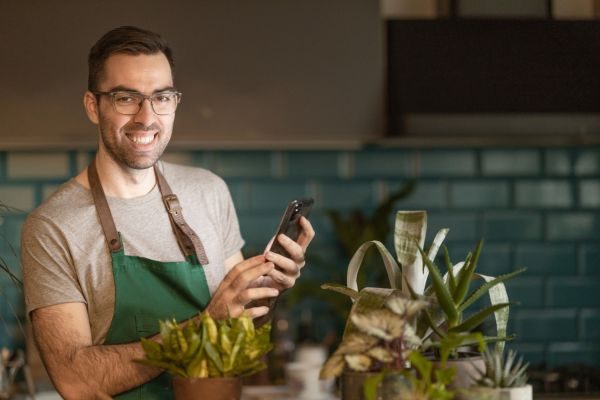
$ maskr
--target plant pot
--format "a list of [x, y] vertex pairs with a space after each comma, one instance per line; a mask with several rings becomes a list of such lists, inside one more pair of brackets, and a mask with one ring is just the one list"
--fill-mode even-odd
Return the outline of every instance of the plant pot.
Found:
[[[364, 382], [369, 378], [380, 374], [379, 373], [373, 372], [367, 372], [345, 371], [342, 376], [341, 388], [342, 396], [342, 400], [365, 400], [364, 393]], [[381, 400], [383, 399], [381, 384], [378, 388], [376, 399]]]
[[492, 388], [474, 387], [468, 390], [468, 395], [462, 397], [471, 400], [532, 400], [533, 396], [532, 385], [526, 385], [522, 387], [506, 388]]
[[[446, 364], [446, 368], [455, 368], [455, 376], [452, 382], [447, 385], [448, 388], [457, 391], [471, 387], [475, 382], [474, 376], [479, 376], [477, 369], [485, 371], [486, 367], [482, 357], [476, 353], [460, 353], [463, 358], [453, 359], [449, 359]], [[441, 368], [441, 363], [438, 361], [433, 361], [434, 368]]]
[[[364, 383], [368, 378], [381, 375], [381, 372], [363, 372], [349, 371], [342, 374], [342, 400], [365, 400], [364, 391]], [[405, 378], [401, 373], [391, 372], [385, 375], [379, 384], [377, 390], [376, 400], [381, 400], [397, 398], [403, 391], [407, 390], [409, 384]]]
[[203, 400], [207, 399], [216, 400], [241, 400], [242, 382], [241, 377], [213, 378], [187, 378], [173, 377], [172, 382], [176, 400]]

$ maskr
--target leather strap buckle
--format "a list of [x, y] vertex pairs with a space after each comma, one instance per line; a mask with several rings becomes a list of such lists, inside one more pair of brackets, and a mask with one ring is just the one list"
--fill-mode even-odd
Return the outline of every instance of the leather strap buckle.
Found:
[[169, 194], [162, 197], [165, 205], [168, 212], [174, 214], [178, 214], [180, 213], [182, 209], [177, 196], [174, 194]]

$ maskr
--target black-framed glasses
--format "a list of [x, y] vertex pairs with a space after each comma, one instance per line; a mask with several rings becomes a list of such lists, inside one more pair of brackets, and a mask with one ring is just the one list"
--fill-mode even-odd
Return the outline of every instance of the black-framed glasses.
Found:
[[182, 93], [175, 91], [167, 91], [146, 95], [138, 92], [122, 91], [114, 91], [108, 92], [94, 91], [93, 94], [97, 96], [104, 95], [109, 96], [114, 109], [118, 113], [128, 115], [136, 115], [141, 109], [143, 101], [147, 99], [150, 101], [151, 107], [155, 114], [160, 115], [166, 115], [173, 114], [176, 110], [177, 106], [181, 100]]

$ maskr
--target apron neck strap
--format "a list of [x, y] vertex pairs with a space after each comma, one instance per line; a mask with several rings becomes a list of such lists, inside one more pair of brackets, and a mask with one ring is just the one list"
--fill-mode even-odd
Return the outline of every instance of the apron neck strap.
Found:
[[111, 252], [119, 252], [122, 248], [122, 244], [119, 238], [117, 230], [100, 181], [99, 178], [96, 167], [96, 161], [94, 158], [88, 167], [88, 178], [92, 195], [99, 219], [108, 245]]
[[[179, 201], [156, 164], [154, 164], [154, 171], [165, 207], [168, 212], [170, 221], [175, 235], [179, 245], [184, 255], [189, 256], [196, 254], [198, 261], [201, 265], [207, 265], [209, 261], [202, 243], [199, 237], [185, 221]], [[88, 167], [88, 178], [94, 202], [104, 234], [111, 252], [118, 252], [123, 248], [109, 207], [97, 171], [95, 158]]]
[[199, 237], [194, 231], [186, 222], [183, 216], [182, 209], [177, 196], [172, 191], [168, 183], [159, 169], [156, 163], [154, 169], [158, 184], [163, 200], [166, 209], [169, 215], [173, 230], [182, 251], [187, 257], [195, 253], [201, 265], [207, 265], [209, 261], [202, 243]]

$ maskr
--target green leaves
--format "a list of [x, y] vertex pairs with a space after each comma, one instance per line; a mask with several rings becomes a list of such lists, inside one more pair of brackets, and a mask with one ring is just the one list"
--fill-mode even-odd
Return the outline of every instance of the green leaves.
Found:
[[404, 374], [411, 385], [411, 390], [410, 394], [415, 398], [433, 400], [450, 400], [454, 398], [453, 393], [445, 386], [453, 381], [455, 373], [454, 368], [449, 368], [433, 369], [433, 363], [418, 352], [414, 351], [408, 356], [412, 366], [417, 370], [417, 374], [407, 372]]
[[[496, 320], [497, 340], [507, 340], [506, 333], [509, 306], [515, 303], [510, 303], [503, 282], [523, 272], [525, 268], [500, 276], [496, 278], [475, 273], [477, 263], [483, 247], [483, 240], [480, 240], [474, 251], [467, 256], [464, 262], [453, 265], [447, 250], [444, 245], [444, 261], [448, 274], [443, 278], [438, 268], [429, 257], [425, 256], [423, 249], [419, 248], [425, 265], [431, 277], [431, 286], [424, 292], [429, 296], [434, 295], [439, 307], [424, 311], [422, 320], [430, 328], [429, 334], [424, 334], [425, 338], [434, 333], [443, 341], [448, 335], [461, 334], [467, 334], [477, 328], [485, 319], [494, 314]], [[485, 294], [489, 295], [491, 305], [471, 315], [464, 321], [462, 316], [464, 312]], [[483, 279], [484, 283], [469, 293], [471, 282], [476, 279]], [[430, 343], [429, 346], [440, 347], [438, 343]], [[498, 348], [503, 349], [503, 343], [499, 343]], [[414, 299], [416, 294], [412, 293]], [[483, 339], [488, 341], [488, 337]]]
[[428, 258], [423, 250], [419, 247], [419, 252], [421, 253], [424, 262], [429, 271], [432, 281], [432, 285], [440, 306], [447, 317], [448, 323], [451, 326], [455, 325], [459, 317], [456, 303], [455, 303], [453, 294], [446, 285], [436, 265]]
[[478, 243], [474, 253], [472, 255], [468, 256], [464, 266], [460, 271], [457, 283], [456, 284], [456, 288], [453, 294], [453, 299], [456, 304], [461, 304], [465, 298], [471, 282], [483, 244], [483, 239], [478, 242]]
[[496, 348], [493, 350], [486, 349], [482, 354], [485, 365], [485, 370], [476, 369], [478, 374], [474, 378], [478, 386], [497, 388], [501, 388], [520, 387], [526, 385], [527, 381], [526, 369], [528, 368], [529, 363], [523, 363], [523, 358], [516, 359], [516, 354], [513, 350], [509, 350], [505, 357], [502, 350]]
[[267, 366], [260, 360], [272, 347], [270, 340], [271, 323], [265, 324], [256, 331], [251, 319], [245, 316], [223, 320], [213, 320], [206, 312], [200, 315], [200, 321], [190, 320], [181, 327], [175, 320], [169, 321], [160, 321], [160, 334], [162, 343], [142, 338], [142, 345], [147, 358], [135, 361], [160, 368], [180, 377], [226, 377], [251, 375]]

